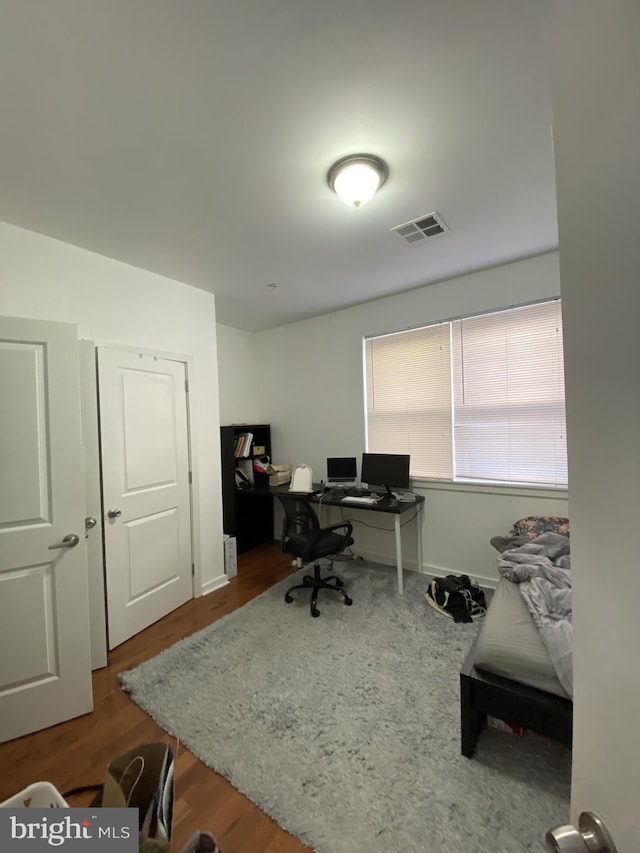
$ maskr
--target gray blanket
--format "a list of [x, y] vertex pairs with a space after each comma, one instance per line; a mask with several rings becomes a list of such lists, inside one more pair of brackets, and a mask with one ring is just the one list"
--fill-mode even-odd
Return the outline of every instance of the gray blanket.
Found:
[[572, 665], [572, 623], [570, 545], [570, 538], [554, 533], [545, 533], [525, 545], [503, 552], [498, 561], [498, 569], [501, 575], [517, 584], [546, 647], [560, 683], [569, 696], [573, 696]]

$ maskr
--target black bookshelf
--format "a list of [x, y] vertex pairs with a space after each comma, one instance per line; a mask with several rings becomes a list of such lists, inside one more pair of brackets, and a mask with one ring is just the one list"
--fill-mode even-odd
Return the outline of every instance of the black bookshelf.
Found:
[[270, 424], [235, 424], [221, 427], [221, 458], [224, 532], [236, 537], [237, 551], [242, 553], [264, 542], [273, 541], [274, 531], [273, 497], [267, 493], [257, 493], [250, 487], [268, 488], [268, 475], [253, 471], [254, 459], [264, 456], [272, 458]]

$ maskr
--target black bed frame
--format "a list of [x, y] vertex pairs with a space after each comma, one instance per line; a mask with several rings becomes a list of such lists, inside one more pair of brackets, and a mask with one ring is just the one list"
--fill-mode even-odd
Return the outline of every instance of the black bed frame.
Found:
[[475, 668], [474, 663], [477, 637], [460, 671], [461, 737], [461, 755], [472, 758], [480, 732], [489, 715], [549, 737], [571, 747], [572, 739], [573, 705], [570, 700], [510, 680]]

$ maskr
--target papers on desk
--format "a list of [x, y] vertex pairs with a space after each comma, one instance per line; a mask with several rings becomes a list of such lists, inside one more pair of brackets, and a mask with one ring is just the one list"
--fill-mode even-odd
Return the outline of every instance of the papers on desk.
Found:
[[341, 502], [346, 503], [363, 504], [370, 505], [376, 503], [379, 498], [371, 496], [345, 496], [341, 498]]
[[267, 473], [269, 474], [269, 485], [272, 486], [284, 485], [291, 481], [291, 469], [288, 464], [276, 465], [270, 464], [267, 469]]

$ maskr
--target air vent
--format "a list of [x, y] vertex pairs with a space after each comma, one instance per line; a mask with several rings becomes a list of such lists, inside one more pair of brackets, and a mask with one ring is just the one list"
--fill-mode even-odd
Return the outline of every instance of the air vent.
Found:
[[449, 230], [439, 214], [433, 212], [406, 223], [400, 225], [389, 230], [396, 233], [406, 244], [415, 245], [435, 236], [439, 235]]

